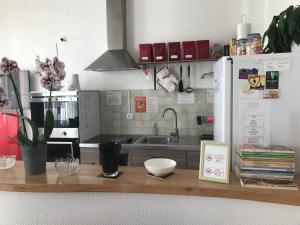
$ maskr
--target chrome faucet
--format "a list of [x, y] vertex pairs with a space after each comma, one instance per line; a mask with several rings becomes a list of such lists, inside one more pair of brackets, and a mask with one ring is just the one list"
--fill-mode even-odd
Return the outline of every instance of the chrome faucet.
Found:
[[177, 112], [172, 108], [166, 108], [163, 112], [162, 118], [164, 118], [165, 113], [168, 111], [172, 111], [174, 113], [175, 117], [175, 132], [171, 132], [170, 134], [173, 142], [174, 140], [175, 142], [179, 140], [179, 132], [178, 127], [177, 116]]

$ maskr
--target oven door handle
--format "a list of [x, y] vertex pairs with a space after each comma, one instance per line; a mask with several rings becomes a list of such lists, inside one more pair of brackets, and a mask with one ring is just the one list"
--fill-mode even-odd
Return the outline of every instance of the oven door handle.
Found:
[[71, 153], [72, 157], [74, 157], [73, 152], [73, 142], [59, 142], [49, 141], [46, 143], [51, 145], [60, 144], [67, 144], [71, 146]]
[[[52, 102], [78, 102], [78, 98], [76, 97], [53, 97], [51, 98]], [[44, 103], [49, 101], [49, 97], [45, 97], [41, 98], [32, 98], [31, 97], [30, 102], [34, 103], [38, 102], [39, 103]]]

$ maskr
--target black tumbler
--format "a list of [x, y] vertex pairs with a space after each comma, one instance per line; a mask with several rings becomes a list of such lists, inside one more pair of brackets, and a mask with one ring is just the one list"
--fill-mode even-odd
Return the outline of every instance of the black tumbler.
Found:
[[118, 169], [119, 161], [120, 157], [121, 145], [118, 141], [112, 141], [110, 142], [106, 142], [99, 144], [100, 155], [102, 166], [103, 172], [103, 176], [106, 177], [114, 177], [118, 175]]
[[230, 56], [229, 49], [229, 45], [224, 45], [223, 48], [223, 55], [226, 56]]

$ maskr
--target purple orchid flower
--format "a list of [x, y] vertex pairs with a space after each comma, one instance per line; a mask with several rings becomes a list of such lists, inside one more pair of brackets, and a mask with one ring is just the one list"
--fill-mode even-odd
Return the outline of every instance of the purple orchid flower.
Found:
[[7, 76], [12, 73], [19, 71], [19, 69], [18, 65], [16, 61], [10, 60], [8, 58], [4, 57], [5, 58], [2, 58], [0, 65], [0, 76]]
[[37, 70], [42, 77], [40, 82], [43, 87], [48, 87], [53, 86], [53, 87], [57, 86], [57, 82], [64, 80], [65, 76], [66, 76], [66, 72], [64, 71], [65, 65], [63, 62], [59, 61], [60, 60], [56, 57], [53, 58], [53, 61], [52, 61], [48, 58], [45, 59], [45, 62], [41, 62], [39, 58], [38, 56], [36, 59]]

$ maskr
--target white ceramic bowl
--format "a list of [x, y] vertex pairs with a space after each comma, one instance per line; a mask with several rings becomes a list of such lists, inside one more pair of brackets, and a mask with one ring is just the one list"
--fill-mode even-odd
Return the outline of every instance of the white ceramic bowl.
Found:
[[147, 171], [151, 173], [156, 176], [163, 176], [168, 174], [174, 171], [176, 166], [176, 162], [174, 160], [163, 158], [152, 158], [154, 159], [150, 159], [144, 162], [144, 166], [146, 167]]

